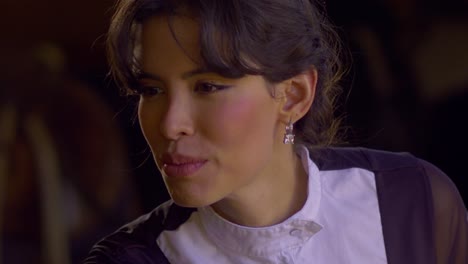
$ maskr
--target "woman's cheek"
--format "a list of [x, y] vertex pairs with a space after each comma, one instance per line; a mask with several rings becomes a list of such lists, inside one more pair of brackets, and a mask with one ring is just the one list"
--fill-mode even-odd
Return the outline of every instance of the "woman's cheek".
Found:
[[138, 107], [138, 120], [140, 124], [143, 133], [150, 128], [149, 125], [150, 121], [150, 117], [148, 114], [148, 108], [145, 104], [141, 103], [140, 103]]
[[140, 103], [138, 109], [138, 120], [143, 134], [150, 147], [154, 147], [153, 146], [159, 134], [160, 129], [159, 125], [161, 121], [161, 117], [160, 117], [158, 109], [150, 104], [146, 103]]
[[256, 129], [258, 132], [261, 121], [258, 117], [261, 110], [258, 106], [258, 102], [256, 102], [250, 98], [241, 98], [220, 104], [212, 111], [208, 113], [211, 117], [211, 132], [216, 134], [215, 137], [222, 141], [221, 143], [226, 145], [235, 144], [248, 140], [246, 137], [250, 135], [251, 136]]

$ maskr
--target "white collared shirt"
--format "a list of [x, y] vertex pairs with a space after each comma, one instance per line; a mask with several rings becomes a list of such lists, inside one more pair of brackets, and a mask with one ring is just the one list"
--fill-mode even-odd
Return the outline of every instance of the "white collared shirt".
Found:
[[374, 173], [365, 169], [355, 168], [336, 170], [320, 171], [310, 157], [306, 147], [299, 147], [298, 152], [308, 176], [308, 197], [302, 209], [281, 223], [272, 226], [257, 228], [242, 226], [229, 222], [218, 215], [209, 207], [200, 208], [191, 215], [189, 219], [175, 230], [164, 230], [157, 239], [158, 245], [170, 262], [179, 264], [192, 263], [214, 264], [231, 263], [311, 263], [342, 264], [350, 263], [369, 264], [387, 263], [377, 196]]

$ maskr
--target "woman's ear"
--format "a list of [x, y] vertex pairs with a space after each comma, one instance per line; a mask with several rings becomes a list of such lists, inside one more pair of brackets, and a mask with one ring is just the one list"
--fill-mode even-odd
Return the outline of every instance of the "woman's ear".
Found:
[[305, 115], [309, 110], [314, 100], [318, 76], [317, 70], [313, 66], [310, 69], [287, 80], [285, 83], [283, 98], [280, 112], [283, 120], [286, 123], [290, 121], [294, 123]]

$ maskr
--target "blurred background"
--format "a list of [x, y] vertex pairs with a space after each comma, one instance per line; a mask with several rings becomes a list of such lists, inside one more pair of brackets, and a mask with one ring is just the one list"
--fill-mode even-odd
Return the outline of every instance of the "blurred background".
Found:
[[[105, 34], [112, 12], [113, 0], [89, 0], [73, 1], [61, 0], [31, 1], [2, 0], [0, 4], [0, 240], [0, 263], [78, 263], [97, 240], [135, 217], [152, 209], [168, 197], [135, 118], [135, 100], [119, 96], [119, 91], [108, 77], [104, 46]], [[351, 71], [342, 82], [345, 90], [340, 100], [339, 112], [344, 114], [344, 124], [348, 129], [348, 145], [410, 152], [433, 163], [447, 173], [459, 189], [466, 204], [468, 204], [468, 188], [464, 163], [467, 159], [468, 79], [468, 0], [359, 0], [353, 1], [327, 0], [327, 9], [353, 58]]]

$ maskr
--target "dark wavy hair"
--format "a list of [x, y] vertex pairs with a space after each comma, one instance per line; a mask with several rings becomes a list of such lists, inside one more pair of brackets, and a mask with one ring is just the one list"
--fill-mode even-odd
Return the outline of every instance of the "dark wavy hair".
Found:
[[149, 0], [120, 0], [117, 4], [115, 13], [112, 19], [107, 39], [108, 57], [111, 69], [111, 73], [122, 90], [128, 94], [135, 94], [139, 70], [138, 59], [135, 52], [138, 46], [138, 35], [141, 24], [151, 17], [161, 15], [176, 16], [181, 9], [187, 11], [198, 21], [200, 28], [199, 35], [201, 47], [201, 63], [203, 67], [224, 77], [237, 78], [250, 74], [263, 76], [269, 83], [279, 83], [314, 67], [318, 72], [318, 81], [314, 102], [308, 113], [295, 124], [296, 137], [299, 142], [311, 146], [327, 146], [339, 142], [340, 119], [335, 117], [335, 101], [341, 90], [337, 84], [344, 72], [340, 59], [341, 45], [338, 35], [328, 20], [322, 2], [311, 0]]

